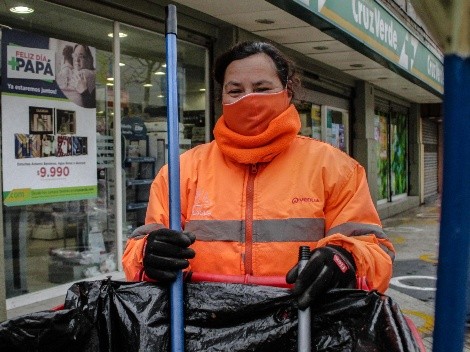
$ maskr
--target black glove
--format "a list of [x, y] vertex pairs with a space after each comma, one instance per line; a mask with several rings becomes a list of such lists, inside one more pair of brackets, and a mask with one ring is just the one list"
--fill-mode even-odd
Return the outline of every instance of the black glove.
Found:
[[310, 258], [299, 275], [298, 272], [298, 263], [287, 273], [286, 278], [287, 283], [295, 283], [293, 291], [293, 294], [299, 296], [298, 301], [299, 308], [303, 310], [308, 307], [319, 297], [331, 289], [336, 288], [352, 288], [356, 287], [356, 268], [352, 254], [340, 246], [329, 245], [314, 249], [311, 253]]
[[175, 280], [178, 272], [183, 269], [188, 267], [189, 263], [188, 259], [194, 258], [195, 254], [195, 250], [188, 248], [195, 240], [195, 236], [190, 233], [163, 228], [150, 233], [147, 238], [144, 252], [143, 263], [145, 274], [150, 278], [162, 282], [169, 282]]

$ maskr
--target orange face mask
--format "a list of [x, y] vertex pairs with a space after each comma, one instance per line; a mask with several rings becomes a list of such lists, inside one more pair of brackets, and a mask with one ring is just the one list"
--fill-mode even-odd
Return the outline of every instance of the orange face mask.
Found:
[[247, 136], [252, 136], [259, 135], [267, 129], [270, 122], [288, 108], [290, 104], [290, 98], [286, 88], [280, 92], [267, 94], [265, 93], [251, 93], [244, 96], [235, 102], [228, 104], [223, 104], [223, 114], [226, 125], [233, 131], [239, 134]]

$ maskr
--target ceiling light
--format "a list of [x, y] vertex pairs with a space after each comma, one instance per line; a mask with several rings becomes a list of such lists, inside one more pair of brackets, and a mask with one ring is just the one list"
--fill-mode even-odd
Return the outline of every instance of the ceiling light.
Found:
[[110, 82], [106, 83], [107, 86], [113, 86], [114, 84]]
[[142, 85], [145, 87], [150, 87], [154, 86], [150, 83], [146, 83]]
[[126, 65], [124, 64], [126, 63], [119, 63], [119, 67], [120, 65], [121, 67]]
[[166, 68], [167, 66], [164, 62], [162, 65], [163, 68]]
[[205, 88], [201, 88], [200, 90], [199, 88], [199, 91], [204, 92], [207, 90]]
[[361, 68], [365, 66], [362, 64], [351, 64], [350, 67], [359, 68]]
[[316, 46], [312, 48], [316, 50], [321, 50], [321, 51], [330, 49], [326, 46], [320, 45], [321, 46]]
[[[129, 36], [126, 34], [127, 33], [119, 32], [119, 37], [122, 38]], [[113, 37], [113, 33], [108, 33], [108, 37], [112, 37], [111, 38]]]
[[14, 6], [16, 7], [11, 7], [10, 10], [11, 12], [21, 14], [28, 14], [34, 12], [34, 9], [26, 6]]
[[158, 71], [153, 74], [157, 75], [165, 75], [165, 72], [161, 71]]
[[163, 98], [165, 96], [161, 94], [157, 96], [159, 97], [157, 98]]
[[254, 21], [261, 24], [271, 24], [275, 23], [275, 21], [270, 19], [258, 19]]
[[115, 79], [112, 77], [108, 77], [107, 79], [108, 81], [112, 81]]

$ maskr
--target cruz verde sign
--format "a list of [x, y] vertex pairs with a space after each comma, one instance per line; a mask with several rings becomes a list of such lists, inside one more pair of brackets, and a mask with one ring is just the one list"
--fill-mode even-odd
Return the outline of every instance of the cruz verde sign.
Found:
[[371, 0], [291, 0], [305, 7], [311, 12], [340, 28], [389, 61], [399, 66], [440, 93], [443, 93], [443, 58], [439, 53], [435, 53], [414, 36], [400, 21], [378, 2]]

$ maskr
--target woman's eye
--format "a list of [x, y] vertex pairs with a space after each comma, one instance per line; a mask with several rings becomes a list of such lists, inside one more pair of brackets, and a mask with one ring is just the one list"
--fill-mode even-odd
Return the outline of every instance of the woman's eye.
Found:
[[270, 91], [271, 89], [272, 88], [264, 87], [261, 87], [254, 89], [254, 92], [260, 93]]
[[242, 91], [237, 89], [234, 89], [230, 90], [226, 93], [231, 96], [236, 96], [241, 94], [242, 92]]

